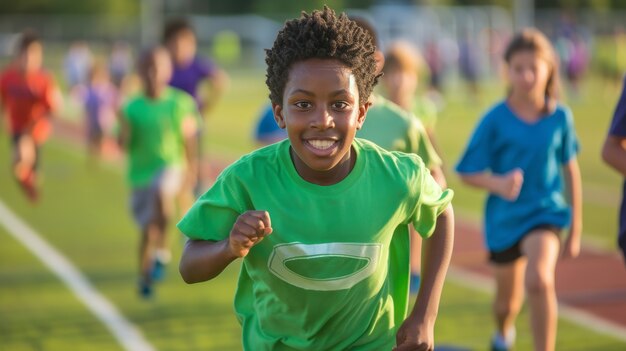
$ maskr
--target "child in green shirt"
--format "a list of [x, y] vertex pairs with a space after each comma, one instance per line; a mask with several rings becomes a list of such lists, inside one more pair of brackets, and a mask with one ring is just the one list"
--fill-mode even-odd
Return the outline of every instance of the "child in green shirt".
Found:
[[172, 70], [169, 55], [163, 48], [155, 48], [145, 53], [140, 60], [138, 69], [144, 86], [144, 91], [136, 97], [130, 99], [123, 108], [120, 120], [120, 140], [128, 155], [128, 179], [132, 189], [131, 204], [133, 215], [142, 233], [140, 244], [140, 296], [149, 298], [152, 293], [152, 282], [161, 278], [164, 267], [170, 256], [166, 238], [166, 226], [173, 213], [175, 202], [181, 198], [183, 189], [193, 189], [184, 185], [195, 180], [196, 159], [195, 154], [196, 133], [199, 115], [193, 98], [185, 92], [167, 86]]
[[[434, 324], [453, 242], [452, 190], [441, 190], [418, 155], [387, 151], [368, 141], [355, 138], [356, 131], [363, 125], [369, 105], [368, 99], [377, 78], [373, 54], [375, 49], [371, 36], [343, 14], [338, 15], [327, 7], [287, 22], [267, 54], [267, 83], [276, 121], [288, 133], [288, 139], [247, 154], [224, 170], [215, 183], [194, 205], [177, 226], [188, 238], [180, 263], [181, 276], [189, 283], [211, 280], [239, 257], [243, 260], [235, 301], [235, 309], [243, 330], [243, 349], [248, 350], [396, 350], [430, 349], [434, 348]], [[422, 286], [413, 309], [407, 318], [409, 270], [409, 222], [426, 238]]]

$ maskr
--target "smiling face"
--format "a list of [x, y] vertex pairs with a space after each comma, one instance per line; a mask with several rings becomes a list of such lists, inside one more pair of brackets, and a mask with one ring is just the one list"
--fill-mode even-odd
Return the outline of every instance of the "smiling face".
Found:
[[363, 125], [368, 104], [359, 105], [359, 94], [355, 77], [350, 69], [339, 61], [331, 59], [309, 59], [292, 64], [281, 104], [273, 104], [276, 121], [281, 128], [286, 128], [292, 149], [292, 156], [296, 169], [302, 178], [310, 182], [322, 185], [335, 184], [347, 176], [354, 165], [355, 155], [350, 149], [357, 130]]
[[551, 72], [549, 64], [537, 52], [530, 50], [523, 50], [517, 52], [512, 55], [509, 61], [507, 70], [512, 90], [512, 94], [528, 96], [543, 96], [545, 92]]

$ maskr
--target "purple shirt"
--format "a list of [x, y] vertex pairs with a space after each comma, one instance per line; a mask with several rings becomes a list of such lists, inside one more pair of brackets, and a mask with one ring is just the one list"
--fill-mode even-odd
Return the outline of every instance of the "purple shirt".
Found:
[[[616, 107], [609, 131], [609, 135], [622, 138], [626, 138], [626, 76], [624, 80], [622, 93]], [[626, 179], [622, 191], [622, 202], [620, 212], [619, 227], [619, 244], [626, 258], [626, 190]]]
[[192, 95], [198, 106], [201, 107], [201, 102], [197, 94], [199, 83], [206, 78], [214, 76], [217, 69], [213, 61], [202, 59], [196, 56], [191, 63], [186, 66], [178, 66], [174, 65], [172, 77], [170, 80], [169, 85], [184, 91], [191, 95]]

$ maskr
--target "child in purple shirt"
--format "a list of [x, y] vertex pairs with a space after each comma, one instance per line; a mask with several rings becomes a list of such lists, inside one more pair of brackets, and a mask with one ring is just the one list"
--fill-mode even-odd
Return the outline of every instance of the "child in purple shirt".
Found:
[[100, 158], [104, 140], [115, 120], [115, 115], [118, 105], [118, 94], [116, 89], [112, 82], [105, 66], [99, 63], [95, 63], [90, 69], [87, 84], [78, 91], [79, 98], [82, 102], [84, 110], [88, 152], [90, 156], [95, 157], [88, 157], [88, 162]]
[[[176, 19], [168, 23], [165, 28], [163, 36], [163, 41], [171, 55], [173, 62], [174, 68], [172, 76], [170, 80], [170, 86], [183, 90], [193, 96], [199, 108], [203, 108], [204, 112], [208, 112], [208, 108], [213, 105], [218, 100], [224, 89], [227, 81], [227, 75], [213, 62], [207, 58], [197, 56], [197, 42], [195, 33], [192, 26], [186, 21], [181, 19]], [[200, 85], [206, 82], [211, 86], [210, 97], [200, 96], [199, 91]]]
[[606, 163], [621, 174], [625, 179], [623, 189], [619, 220], [619, 226], [618, 243], [626, 260], [626, 167], [626, 76], [624, 79], [624, 87], [616, 107], [611, 125], [602, 150], [602, 158]]
[[[190, 23], [183, 19], [174, 19], [165, 26], [163, 37], [163, 43], [170, 53], [173, 64], [173, 70], [169, 85], [182, 90], [193, 96], [202, 116], [206, 116], [211, 109], [219, 99], [225, 89], [228, 79], [227, 75], [210, 60], [197, 56], [197, 42], [194, 30]], [[202, 167], [198, 167], [197, 179], [194, 194], [199, 195], [206, 190], [202, 185], [203, 176], [201, 171]], [[202, 138], [203, 130], [201, 126], [198, 130], [198, 150], [197, 154], [200, 162], [203, 156], [202, 147], [203, 143]], [[200, 96], [199, 91], [199, 86], [207, 82], [210, 88], [208, 96]]]

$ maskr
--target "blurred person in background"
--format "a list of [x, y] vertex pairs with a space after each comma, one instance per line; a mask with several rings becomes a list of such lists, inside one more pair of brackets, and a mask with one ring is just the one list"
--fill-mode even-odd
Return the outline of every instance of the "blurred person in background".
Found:
[[93, 63], [93, 57], [90, 49], [87, 43], [83, 41], [77, 41], [72, 43], [64, 59], [64, 68], [66, 81], [70, 91], [74, 88], [87, 82], [89, 71]]
[[478, 102], [480, 97], [480, 89], [479, 82], [481, 73], [480, 70], [480, 57], [478, 43], [469, 32], [465, 32], [458, 44], [459, 53], [458, 62], [459, 71], [463, 80], [465, 81], [471, 102]]
[[111, 81], [106, 65], [101, 62], [95, 62], [89, 72], [88, 79], [85, 85], [75, 92], [82, 103], [85, 120], [85, 124], [88, 154], [87, 161], [90, 164], [99, 161], [102, 156], [104, 143], [108, 136], [112, 135], [112, 130], [119, 104], [119, 97], [118, 92], [115, 86]]
[[614, 115], [602, 149], [602, 158], [608, 165], [619, 173], [624, 179], [624, 183], [622, 193], [622, 201], [619, 214], [619, 221], [618, 244], [621, 249], [626, 264], [626, 77], [624, 77], [622, 92], [615, 109]]
[[[139, 293], [142, 298], [150, 298], [153, 293], [153, 283], [163, 278], [165, 266], [170, 260], [171, 256], [166, 233], [168, 224], [175, 212], [176, 200], [186, 196], [189, 200], [191, 195], [185, 193], [193, 187], [197, 175], [196, 139], [200, 116], [193, 98], [185, 92], [168, 86], [172, 70], [171, 58], [165, 48], [158, 47], [148, 51], [141, 56], [138, 65], [138, 71], [143, 84], [143, 92], [132, 98], [124, 105], [120, 118], [120, 143], [128, 155], [128, 179], [131, 189], [131, 206], [133, 215], [141, 233], [139, 252], [139, 262], [140, 270]], [[188, 208], [181, 206], [181, 212]]]
[[[378, 94], [372, 94], [369, 101], [371, 105], [367, 113], [367, 118], [363, 126], [357, 133], [357, 137], [369, 140], [388, 150], [416, 154], [422, 159], [426, 167], [430, 170], [433, 177], [442, 188], [446, 188], [446, 182], [441, 166], [442, 162], [420, 120], [402, 107]], [[405, 79], [404, 72], [397, 71], [399, 62], [394, 57], [387, 72], [394, 72], [386, 78], [386, 73], [382, 75], [382, 80], [389, 79], [386, 86], [391, 95], [407, 107], [411, 104], [411, 97], [400, 94], [396, 89], [407, 89], [410, 94], [415, 92], [416, 81], [412, 79]], [[421, 259], [422, 239], [410, 224], [410, 292], [414, 294], [418, 292], [421, 278]], [[352, 17], [354, 21], [371, 35], [376, 45], [375, 57], [377, 66], [377, 74], [384, 72], [387, 66], [386, 57], [379, 49], [377, 32], [371, 23], [364, 18]], [[401, 240], [394, 240], [392, 246], [397, 244]], [[404, 248], [393, 248], [400, 251]], [[410, 73], [416, 75], [415, 71]]]
[[287, 135], [286, 131], [280, 127], [276, 122], [272, 106], [269, 102], [263, 108], [257, 119], [254, 134], [254, 139], [257, 144], [261, 146], [269, 145], [285, 139]]
[[124, 41], [116, 41], [113, 45], [109, 57], [109, 73], [112, 83], [121, 91], [125, 90], [123, 88], [126, 78], [131, 74], [133, 62], [133, 56], [129, 44]]
[[[507, 96], [488, 110], [478, 124], [456, 168], [461, 180], [468, 185], [486, 190], [489, 194], [484, 215], [485, 239], [489, 252], [489, 259], [495, 275], [496, 291], [493, 307], [497, 330], [491, 341], [491, 349], [497, 351], [514, 349], [516, 334], [515, 323], [525, 295], [529, 298], [530, 326], [535, 351], [551, 351], [555, 349], [557, 329], [557, 300], [555, 288], [555, 271], [558, 257], [573, 258], [579, 255], [582, 230], [582, 197], [581, 180], [577, 157], [579, 147], [572, 114], [569, 108], [558, 103], [558, 58], [549, 40], [536, 29], [525, 29], [511, 40], [504, 54], [509, 87]], [[561, 239], [561, 232], [567, 228], [569, 233]]]
[[[173, 61], [173, 72], [169, 85], [189, 93], [194, 98], [202, 116], [206, 117], [221, 97], [228, 83], [228, 76], [212, 61], [197, 54], [197, 39], [193, 28], [189, 22], [183, 19], [174, 19], [166, 23], [163, 34], [163, 43], [170, 53]], [[204, 124], [198, 128], [198, 150], [197, 155], [200, 160], [203, 156], [203, 140]], [[202, 185], [203, 175], [201, 171], [203, 167], [199, 167], [194, 193], [198, 195], [204, 190]], [[206, 94], [201, 94], [201, 91], [206, 91]], [[209, 85], [208, 89], [202, 85]]]
[[436, 141], [435, 133], [435, 129], [437, 118], [437, 107], [430, 97], [420, 92], [419, 87], [420, 80], [422, 79], [427, 68], [420, 53], [415, 46], [405, 41], [398, 41], [391, 44], [385, 52], [384, 65], [382, 71], [381, 83], [387, 98], [405, 110], [412, 113], [424, 127], [432, 144], [437, 152], [439, 152]]
[[30, 31], [23, 31], [17, 43], [17, 54], [15, 59], [0, 75], [0, 102], [8, 118], [9, 131], [13, 149], [12, 173], [30, 201], [34, 202], [39, 198], [38, 179], [38, 170], [40, 162], [40, 149], [52, 130], [50, 119], [61, 103], [61, 95], [53, 79], [52, 75], [42, 68], [43, 58], [43, 45], [37, 33]]

